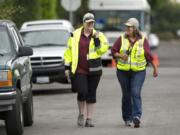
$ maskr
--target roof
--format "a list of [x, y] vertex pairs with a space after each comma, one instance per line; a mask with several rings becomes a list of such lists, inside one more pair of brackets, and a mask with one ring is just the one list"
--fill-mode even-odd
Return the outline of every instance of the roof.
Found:
[[30, 31], [44, 29], [56, 29], [54, 28], [58, 29], [61, 28], [68, 29], [72, 31], [73, 29], [73, 27], [71, 23], [67, 20], [37, 20], [39, 21], [34, 21], [24, 22], [23, 25], [22, 25], [20, 30], [21, 32], [26, 31]]
[[92, 10], [150, 10], [150, 7], [147, 1], [148, 0], [89, 0], [89, 9]]
[[14, 22], [13, 22], [10, 20], [0, 20], [0, 25], [5, 25], [3, 26], [10, 25], [15, 25]]

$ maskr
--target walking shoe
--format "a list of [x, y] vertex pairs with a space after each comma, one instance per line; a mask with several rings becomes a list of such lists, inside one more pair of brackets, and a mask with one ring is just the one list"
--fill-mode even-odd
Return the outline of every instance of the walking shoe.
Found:
[[139, 128], [140, 126], [140, 118], [139, 117], [135, 117], [133, 120], [134, 126], [134, 128]]
[[125, 125], [130, 127], [132, 125], [132, 121], [125, 121]]
[[88, 118], [86, 120], [85, 127], [94, 127], [96, 125], [92, 124], [92, 119]]
[[77, 124], [79, 127], [83, 127], [84, 125], [84, 115], [82, 114], [81, 113], [78, 117]]

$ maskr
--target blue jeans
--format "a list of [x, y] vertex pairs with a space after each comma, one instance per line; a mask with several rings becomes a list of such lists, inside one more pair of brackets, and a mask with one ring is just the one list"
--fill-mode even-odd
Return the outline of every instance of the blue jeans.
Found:
[[137, 117], [141, 118], [142, 112], [142, 104], [141, 95], [141, 91], [145, 78], [146, 74], [146, 70], [141, 71], [137, 72], [131, 71], [127, 71], [117, 70], [117, 75], [119, 82], [121, 86], [122, 92], [122, 112], [123, 120], [126, 121], [132, 121], [133, 119], [133, 118]]

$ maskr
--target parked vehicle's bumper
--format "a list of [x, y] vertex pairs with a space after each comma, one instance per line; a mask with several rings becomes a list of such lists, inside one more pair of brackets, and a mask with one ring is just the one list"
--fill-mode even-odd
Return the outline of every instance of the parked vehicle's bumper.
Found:
[[32, 76], [32, 82], [34, 83], [38, 83], [37, 78], [40, 77], [47, 77], [49, 78], [49, 82], [46, 83], [49, 83], [54, 82], [67, 83], [67, 80], [65, 76], [65, 68], [64, 66], [61, 66], [57, 67], [50, 67], [42, 68], [44, 67], [40, 68], [32, 68], [33, 73]]
[[12, 105], [15, 104], [16, 100], [16, 91], [11, 91], [9, 92], [0, 92], [0, 112], [5, 111], [12, 110]]

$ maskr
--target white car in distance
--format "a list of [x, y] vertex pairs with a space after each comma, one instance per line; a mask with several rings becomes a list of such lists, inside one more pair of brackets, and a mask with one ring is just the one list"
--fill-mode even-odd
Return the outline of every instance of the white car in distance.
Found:
[[67, 83], [67, 80], [64, 73], [65, 68], [64, 65], [64, 60], [63, 58], [64, 52], [67, 46], [67, 42], [69, 37], [70, 37], [71, 33], [74, 29], [72, 25], [69, 21], [65, 20], [37, 20], [39, 21], [34, 21], [26, 22], [21, 26], [20, 32], [22, 36], [26, 46], [28, 46], [32, 47], [34, 54], [30, 57], [32, 69], [33, 70], [32, 81], [34, 83], [53, 83], [51, 82]]

